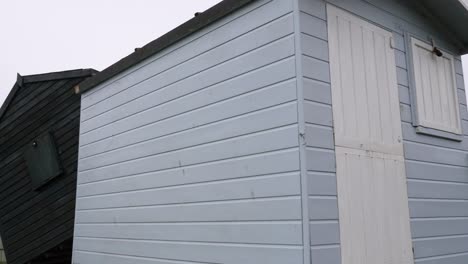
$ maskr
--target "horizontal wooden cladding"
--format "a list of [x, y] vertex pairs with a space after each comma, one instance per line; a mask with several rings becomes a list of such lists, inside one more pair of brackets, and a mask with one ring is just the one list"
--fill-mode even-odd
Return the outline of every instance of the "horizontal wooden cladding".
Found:
[[270, 197], [300, 195], [300, 183], [299, 172], [286, 174], [272, 175], [215, 182], [202, 183], [146, 190], [89, 197], [82, 197], [77, 199], [77, 211], [84, 210], [104, 208], [118, 208], [140, 206], [146, 206], [190, 203], [214, 201], [222, 201], [236, 199], [250, 199]]
[[339, 225], [338, 220], [334, 220], [330, 221], [311, 221], [309, 224], [310, 238], [310, 242], [312, 246], [328, 245], [335, 245], [340, 243], [340, 229]]
[[[1, 138], [3, 148], [1, 162], [2, 171], [1, 175], [2, 197], [0, 205], [1, 210], [2, 238], [7, 251], [9, 263], [25, 263], [72, 237], [75, 202], [77, 150], [78, 146], [80, 97], [73, 93], [72, 86], [82, 80], [81, 77], [53, 82], [33, 83], [26, 84], [19, 91], [2, 121]], [[48, 184], [39, 192], [31, 192], [30, 181], [22, 156], [23, 147], [45, 131], [52, 131], [55, 139], [64, 170], [64, 174]], [[68, 251], [69, 257], [72, 251]]]
[[418, 143], [434, 146], [436, 146], [448, 149], [459, 150], [466, 151], [468, 154], [468, 140], [463, 140], [460, 142], [452, 140], [448, 140], [444, 138], [440, 138], [429, 135], [420, 134], [416, 131], [415, 127], [408, 123], [402, 123], [402, 127], [404, 140], [409, 142]]
[[318, 1], [314, 0], [315, 1], [305, 0], [299, 0], [299, 8], [304, 14], [309, 15], [319, 19], [326, 20], [326, 3], [322, 1]]
[[158, 155], [134, 160], [87, 171], [83, 171], [79, 173], [79, 183], [83, 183], [115, 178], [168, 169], [198, 164], [259, 153], [290, 148], [298, 146], [297, 125], [290, 126], [234, 138], [189, 148], [165, 153]]
[[436, 181], [459, 182], [464, 183], [468, 183], [468, 168], [464, 167], [446, 165], [423, 162], [413, 161], [406, 161], [406, 173], [408, 178], [413, 179], [432, 180]]
[[308, 201], [309, 211], [309, 219], [314, 220], [334, 220], [338, 219], [338, 205], [337, 198], [333, 196], [328, 197], [324, 196], [311, 196]]
[[329, 83], [324, 82], [307, 78], [303, 78], [303, 90], [305, 100], [331, 105], [332, 101], [331, 96], [331, 87]]
[[200, 145], [259, 132], [284, 126], [296, 124], [297, 120], [297, 107], [295, 101], [289, 104], [242, 116], [205, 126], [165, 136], [157, 139], [144, 142], [87, 158], [80, 159], [80, 170], [84, 171], [109, 165], [116, 164], [139, 158], [153, 156], [172, 151], [193, 147]]
[[306, 124], [305, 128], [305, 132], [306, 142], [307, 146], [312, 147], [328, 149], [334, 150], [334, 140], [333, 129], [330, 127], [323, 126], [310, 124]]
[[[21, 88], [19, 92], [17, 92], [15, 100], [9, 106], [9, 108], [4, 117], [2, 117], [2, 122], [0, 126], [1, 131], [7, 131], [14, 130], [15, 126], [13, 125], [15, 121], [22, 120], [24, 121], [26, 116], [25, 114], [29, 111], [34, 108], [38, 110], [42, 109], [47, 106], [47, 103], [51, 96], [58, 97], [68, 90], [61, 90], [59, 89], [68, 83], [76, 83], [80, 80], [63, 80], [51, 83], [49, 82], [45, 83], [34, 83]], [[31, 122], [35, 120], [27, 120]], [[42, 90], [42, 93], [38, 92]]]
[[468, 256], [468, 253], [461, 253], [459, 254], [452, 254], [434, 257], [422, 258], [418, 259], [418, 264], [465, 264]]
[[304, 106], [305, 115], [305, 119], [306, 123], [332, 127], [331, 126], [333, 125], [332, 110], [331, 106], [329, 105], [314, 102], [310, 101], [305, 101]]
[[301, 26], [301, 33], [302, 33], [319, 38], [326, 41], [328, 38], [327, 28], [326, 21], [320, 18], [316, 17], [304, 12], [300, 12], [300, 20], [299, 22]]
[[324, 172], [335, 172], [336, 170], [335, 154], [333, 150], [319, 149], [311, 148], [307, 148], [306, 150], [307, 166], [307, 170], [311, 171]]
[[449, 200], [427, 199], [420, 199], [410, 198], [409, 201], [410, 210], [410, 214], [412, 218], [421, 218], [444, 217], [468, 217], [468, 200]]
[[293, 171], [298, 169], [298, 155], [297, 150], [293, 149], [284, 151], [275, 152], [225, 160], [198, 165], [190, 166], [157, 172], [97, 182], [80, 185], [78, 193], [78, 197], [100, 194], [112, 193], [172, 186], [207, 182], [248, 177], [259, 175], [264, 175], [286, 171]]
[[341, 249], [339, 244], [335, 245], [319, 246], [315, 246], [311, 247], [311, 257], [312, 263], [316, 263], [337, 264], [341, 264]]
[[454, 65], [456, 74], [464, 75], [463, 74], [463, 68], [462, 63], [460, 59], [461, 58], [455, 57], [454, 61]]
[[[464, 199], [468, 200], [468, 183], [459, 183], [441, 182], [421, 180], [408, 179], [408, 196], [412, 198], [423, 198], [446, 199]], [[468, 226], [468, 221], [466, 223]]]
[[300, 221], [276, 222], [265, 222], [222, 222], [218, 223], [214, 222], [202, 223], [179, 223], [115, 224], [91, 224], [77, 225], [76, 231], [81, 237], [100, 238], [125, 239], [179, 241], [215, 242], [224, 243], [235, 243], [296, 245], [302, 245], [302, 227]]
[[406, 159], [411, 160], [427, 162], [465, 167], [468, 167], [468, 151], [455, 150], [439, 147], [417, 143], [405, 142], [405, 155]]
[[458, 236], [451, 236], [431, 238], [416, 239], [413, 243], [414, 245], [414, 253], [416, 258], [422, 258], [438, 256], [461, 253], [466, 253], [468, 250], [468, 235], [462, 235]]
[[[187, 69], [176, 69], [170, 70], [174, 72], [168, 79], [166, 72], [153, 78], [149, 79], [114, 96], [110, 99], [99, 103], [82, 111], [94, 118], [84, 118], [82, 133], [84, 133], [96, 128], [97, 126], [116, 121], [151, 108], [159, 104], [179, 98], [203, 89], [209, 88], [214, 89], [210, 86], [217, 85], [220, 83], [285, 58], [292, 55], [293, 44], [291, 38], [286, 35], [278, 40], [274, 39], [268, 39], [268, 44], [262, 45], [240, 56], [233, 55], [233, 59], [220, 64], [217, 64], [202, 58], [201, 63], [205, 64], [206, 70], [200, 71], [200, 66], [191, 66]], [[149, 90], [151, 92], [141, 97], [132, 99], [133, 95], [141, 90]], [[197, 70], [195, 74], [184, 77], [189, 68]], [[253, 39], [253, 44], [259, 45]]]
[[303, 55], [314, 58], [320, 60], [328, 62], [329, 60], [328, 46], [328, 42], [319, 38], [305, 34], [301, 34], [301, 42]]
[[301, 208], [300, 197], [281, 197], [279, 198], [249, 199], [218, 202], [195, 203], [182, 205], [167, 205], [129, 208], [98, 210], [78, 211], [76, 215], [76, 224], [87, 223], [138, 223], [161, 222], [182, 222], [227, 221], [255, 221], [286, 220], [301, 220]]
[[[216, 104], [203, 107], [185, 114], [177, 115], [178, 111], [174, 109], [155, 115], [172, 115], [173, 117], [152, 123], [147, 126], [138, 128], [119, 135], [113, 136], [105, 140], [87, 145], [81, 147], [80, 154], [81, 159], [85, 162], [87, 157], [94, 159], [99, 153], [109, 152], [105, 155], [113, 153], [111, 151], [117, 149], [127, 148], [127, 149], [159, 140], [165, 140], [169, 137], [176, 137], [181, 134], [197, 133], [197, 131], [213, 129], [230, 124], [249, 121], [244, 119], [254, 119], [261, 115], [266, 116], [275, 112], [283, 111], [290, 112], [288, 109], [293, 108], [295, 104], [283, 105], [279, 105], [288, 102], [293, 102], [295, 99], [294, 86], [296, 81], [292, 80], [287, 82], [279, 84], [238, 97]], [[185, 102], [176, 101], [177, 105]], [[240, 105], [244, 107], [234, 107]], [[272, 122], [266, 120], [265, 123]], [[287, 118], [283, 114], [283, 118]]]
[[[81, 156], [85, 157], [164, 135], [200, 126], [276, 105], [295, 98], [295, 93], [290, 89], [295, 89], [294, 72], [294, 59], [290, 58], [224, 83], [215, 86], [209, 89], [156, 107], [148, 111], [114, 123], [97, 130], [81, 136], [82, 151]], [[243, 108], [235, 107], [242, 104]]]
[[[86, 263], [86, 254], [93, 254], [93, 251], [106, 255], [106, 257], [93, 256], [90, 260], [100, 259], [105, 263], [129, 263], [127, 262], [120, 262], [119, 255], [125, 255], [132, 256], [134, 264], [140, 257], [149, 258], [156, 258], [150, 263], [164, 263], [170, 264], [169, 260], [181, 263], [213, 263], [236, 264], [240, 263], [247, 264], [302, 264], [303, 259], [302, 248], [295, 246], [280, 246], [237, 244], [199, 243], [197, 242], [189, 243], [158, 241], [142, 241], [126, 240], [104, 239], [91, 239], [77, 238], [74, 243], [74, 247], [77, 253], [74, 257], [74, 261], [80, 263]], [[165, 262], [156, 262], [161, 261], [167, 260]]]
[[308, 171], [307, 174], [308, 191], [309, 195], [314, 196], [337, 196], [337, 181], [335, 173], [328, 173]]
[[[267, 66], [277, 61], [282, 60], [292, 55], [293, 51], [293, 38], [289, 37], [271, 45], [273, 46], [268, 50], [273, 54], [263, 54], [258, 57], [252, 56], [247, 56], [246, 61], [241, 63], [237, 66], [233, 68], [229, 68], [218, 66], [223, 73], [210, 73], [210, 75], [197, 81], [193, 80], [178, 84], [195, 90], [199, 87], [205, 87], [208, 85], [216, 85], [224, 88], [212, 96], [207, 98], [216, 102], [216, 96], [226, 96], [229, 98], [229, 93], [234, 93], [232, 96], [247, 92], [250, 89], [260, 88], [263, 86], [255, 86], [265, 81], [264, 85], [270, 85], [274, 83], [269, 80], [261, 79], [244, 88], [235, 89], [226, 93], [226, 89], [232, 89], [232, 85], [238, 85], [243, 79], [228, 80], [233, 77], [237, 76], [235, 71], [240, 71], [243, 73], [249, 72], [248, 67], [254, 68]], [[106, 125], [107, 120], [89, 120], [95, 123], [92, 128], [100, 128], [89, 131], [86, 121], [82, 125], [83, 140], [82, 145], [87, 144], [112, 135], [122, 133], [136, 127], [140, 127], [159, 120], [164, 117], [168, 110], [176, 106], [170, 102], [177, 98], [160, 95], [159, 99], [152, 102], [156, 107], [129, 117], [118, 120], [110, 118], [110, 120], [115, 120], [116, 122]], [[188, 98], [193, 100], [188, 107], [198, 107], [193, 105], [201, 102], [193, 99], [200, 95], [195, 94]], [[294, 71], [294, 67], [289, 69], [282, 67], [287, 72], [279, 75], [279, 77], [286, 75], [292, 76], [289, 74]], [[126, 117], [126, 115], [117, 110], [109, 114], [114, 114], [118, 117]], [[179, 88], [171, 88], [168, 93], [178, 92]], [[181, 108], [182, 113], [191, 109]], [[218, 78], [218, 81], [209, 81], [213, 78]], [[160, 104], [168, 101], [168, 103], [162, 105]], [[270, 78], [274, 72], [270, 72]], [[211, 82], [210, 84], [205, 84], [205, 82]], [[183, 100], [187, 98], [178, 98]], [[242, 89], [248, 90], [243, 92]], [[276, 68], [272, 67], [273, 71]], [[277, 81], [282, 81], [282, 78]], [[205, 102], [210, 104], [210, 101]]]
[[[86, 109], [99, 102], [108, 99], [142, 81], [150, 78], [169, 69], [190, 61], [191, 59], [215, 50], [218, 46], [222, 48], [224, 44], [234, 41], [240, 36], [246, 35], [250, 32], [293, 11], [291, 1], [280, 1], [265, 4], [266, 0], [261, 2], [259, 7], [240, 14], [234, 20], [217, 23], [219, 26], [204, 34], [196, 36], [196, 38], [191, 41], [182, 42], [179, 47], [157, 55], [148, 63], [139, 68], [134, 67], [133, 71], [123, 75], [117, 80], [107, 85], [99, 87], [92, 93], [87, 94], [83, 100], [83, 108]], [[153, 90], [153, 88], [149, 90], [139, 90], [139, 93], [135, 93], [133, 99]], [[225, 54], [219, 58], [223, 58], [230, 53]], [[211, 65], [217, 64], [215, 60]], [[294, 28], [291, 27], [291, 33]]]
[[461, 217], [459, 218], [455, 217], [449, 218], [429, 218], [413, 219], [411, 222], [411, 230], [414, 238], [427, 238], [445, 236], [459, 235], [461, 234], [468, 235], [468, 217]]
[[242, 178], [263, 175], [268, 175], [294, 171], [299, 170], [299, 157], [298, 148], [272, 152], [268, 153], [256, 154], [197, 165], [195, 165], [132, 176], [89, 183], [79, 185], [76, 196], [81, 197], [124, 192], [139, 190], [191, 184], [225, 180]]
[[302, 56], [303, 71], [304, 77], [328, 83], [330, 83], [330, 76], [329, 63], [313, 58], [306, 56]]

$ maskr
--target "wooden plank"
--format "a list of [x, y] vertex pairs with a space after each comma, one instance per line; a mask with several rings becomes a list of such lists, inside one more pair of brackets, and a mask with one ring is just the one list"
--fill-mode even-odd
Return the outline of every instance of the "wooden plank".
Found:
[[[110, 126], [82, 136], [80, 138], [80, 144], [82, 144], [80, 151], [80, 157], [84, 158], [108, 151], [114, 150], [120, 148], [183, 131], [204, 127], [241, 116], [264, 109], [264, 112], [273, 107], [284, 103], [293, 101], [296, 97], [294, 91], [295, 81], [291, 80], [240, 96], [228, 99], [218, 103], [212, 104], [201, 99], [196, 101], [179, 100], [160, 108], [155, 108], [151, 115], [147, 114], [137, 116], [129, 120], [125, 120], [115, 123]], [[198, 104], [202, 107], [195, 107], [192, 111], [191, 104]], [[187, 105], [189, 109], [185, 111], [181, 105]], [[110, 134], [113, 130], [115, 134]], [[141, 124], [147, 124], [142, 127]]]
[[319, 38], [323, 40], [327, 40], [328, 39], [327, 32], [327, 26], [325, 21], [316, 17], [310, 15], [306, 13], [301, 12], [299, 17], [300, 21], [301, 29], [301, 33], [302, 33]]
[[[92, 251], [99, 252], [110, 255], [123, 255], [132, 256], [133, 261], [137, 261], [138, 257], [162, 259], [168, 259], [184, 261], [192, 261], [206, 263], [216, 263], [235, 264], [239, 263], [250, 264], [258, 264], [259, 259], [262, 263], [279, 264], [289, 263], [292, 264], [300, 264], [303, 260], [303, 255], [300, 247], [275, 246], [262, 246], [239, 244], [194, 243], [181, 243], [153, 241], [138, 241], [122, 240], [100, 239], [92, 239], [76, 238], [74, 245], [76, 251]], [[82, 262], [79, 256], [73, 261], [78, 262]], [[104, 258], [103, 261], [109, 261], [114, 258]]]
[[[328, 62], [329, 61], [328, 50], [328, 43], [325, 41], [319, 38], [314, 37], [306, 34], [301, 34], [301, 42], [303, 55], [314, 58], [324, 61]], [[312, 1], [310, 2], [314, 2], [316, 1]]]
[[443, 147], [449, 149], [456, 149], [465, 151], [468, 150], [468, 142], [464, 140], [460, 142], [452, 140], [448, 140], [444, 138], [435, 137], [431, 135], [427, 135], [418, 133], [415, 127], [410, 124], [406, 123], [402, 123], [403, 132], [403, 136], [404, 140], [412, 142], [420, 143], [437, 146]]
[[76, 205], [77, 210], [83, 210], [133, 207], [177, 204], [182, 205], [188, 203], [250, 199], [273, 197], [292, 196], [300, 194], [300, 182], [299, 173], [292, 173], [239, 179], [226, 181], [202, 183], [191, 185], [178, 186], [156, 189], [145, 190], [130, 192], [101, 195], [90, 197], [81, 197], [77, 199]]
[[303, 78], [304, 95], [304, 99], [310, 101], [331, 105], [332, 102], [331, 97], [331, 89], [330, 84], [307, 78]]
[[329, 83], [330, 83], [330, 75], [329, 64], [326, 62], [319, 60], [306, 56], [302, 56], [303, 73], [304, 77], [324, 82]]
[[307, 184], [308, 182], [308, 194], [312, 196], [337, 196], [336, 174], [332, 173], [309, 172], [308, 172], [307, 175], [308, 179]]
[[334, 149], [334, 140], [333, 129], [328, 127], [320, 126], [309, 124], [307, 124], [305, 128], [305, 134], [307, 146], [312, 147], [328, 149]]
[[303, 12], [321, 19], [326, 20], [326, 6], [324, 2], [319, 0], [300, 0], [299, 3], [299, 9]]
[[143, 158], [96, 169], [79, 172], [79, 183], [83, 183], [134, 175], [192, 165], [237, 157], [295, 147], [298, 147], [297, 126], [290, 126], [283, 128], [235, 138], [191, 148], [161, 154], [153, 157]]
[[417, 219], [411, 221], [411, 227], [413, 238], [426, 238], [446, 236], [451, 236], [463, 234], [468, 234], [468, 224], [467, 226], [468, 219], [464, 218], [448, 218], [434, 219], [429, 218], [425, 219]]
[[306, 123], [331, 127], [333, 123], [332, 109], [330, 105], [321, 104], [309, 101], [305, 101], [304, 103], [305, 121]]
[[76, 232], [80, 237], [148, 240], [185, 241], [211, 242], [226, 243], [234, 243], [294, 245], [302, 245], [302, 230], [300, 222], [247, 222], [245, 223], [214, 223], [210, 224], [202, 223], [180, 223], [144, 224], [89, 224], [76, 226]]
[[410, 198], [418, 198], [451, 199], [468, 199], [468, 184], [464, 183], [454, 183], [438, 182], [417, 180], [413, 180], [409, 179], [408, 182], [408, 194]]
[[410, 199], [409, 203], [410, 207], [410, 213], [412, 218], [437, 217], [468, 217], [468, 201], [439, 200], [421, 199]]
[[311, 221], [318, 220], [334, 220], [338, 219], [338, 205], [336, 197], [329, 197], [313, 196], [309, 198], [308, 202], [309, 210], [309, 218]]
[[324, 246], [312, 247], [311, 249], [311, 253], [312, 263], [321, 263], [334, 264], [338, 264], [342, 263], [341, 260], [341, 249], [339, 245], [332, 245], [330, 246]]
[[406, 169], [408, 178], [413, 179], [433, 180], [453, 182], [457, 182], [468, 183], [468, 167], [450, 166], [451, 165], [436, 164], [423, 162], [411, 161], [406, 161]]
[[310, 221], [310, 233], [311, 245], [314, 246], [338, 244], [340, 243], [340, 231], [338, 221]]
[[410, 160], [420, 161], [427, 162], [431, 162], [441, 164], [452, 165], [464, 167], [468, 167], [467, 155], [466, 151], [455, 150], [446, 148], [422, 144], [418, 143], [406, 142], [405, 145], [405, 157]]
[[[246, 72], [256, 68], [255, 64], [244, 69], [236, 68], [237, 60], [243, 60], [245, 68], [245, 60], [260, 53], [266, 56], [269, 49], [277, 39], [281, 39], [289, 35], [293, 32], [293, 20], [292, 15], [288, 15], [273, 22], [259, 29], [248, 33], [221, 46], [217, 47], [167, 70], [148, 79], [142, 79], [142, 81], [111, 97], [99, 103], [84, 109], [82, 112], [82, 120], [86, 121], [91, 118], [116, 108], [127, 103], [133, 105], [131, 114], [136, 112], [136, 110], [142, 111], [154, 105], [154, 102], [145, 99], [151, 94], [153, 94], [152, 98], [159, 98], [153, 92], [163, 89], [173, 89], [173, 87], [180, 87], [179, 82], [193, 84], [200, 80], [208, 86], [220, 82], [228, 73], [221, 71], [226, 68], [234, 70], [233, 76], [237, 75], [239, 71]], [[192, 87], [185, 87], [180, 91], [178, 97], [195, 91], [206, 86], [196, 85]], [[267, 57], [258, 62], [269, 61]], [[221, 74], [221, 76], [210, 76], [213, 74]]]
[[[216, 142], [230, 138], [234, 138], [280, 127], [297, 124], [297, 107], [295, 102], [242, 116], [229, 119], [209, 125], [183, 131], [125, 147], [93, 156], [88, 158], [82, 157], [80, 160], [80, 170], [87, 170], [124, 162], [136, 159], [158, 155], [169, 152], [194, 147], [212, 142]], [[292, 94], [287, 89], [286, 94]]]
[[418, 258], [431, 257], [436, 256], [453, 254], [462, 253], [466, 253], [468, 250], [468, 236], [464, 236], [444, 237], [439, 238], [435, 238], [419, 239], [414, 242], [414, 249], [415, 257]]
[[[266, 48], [264, 48], [252, 54], [247, 54], [242, 57], [235, 60], [228, 64], [220, 65], [207, 71], [197, 75], [192, 78], [184, 79], [172, 86], [170, 90], [172, 95], [176, 94], [181, 90], [188, 89], [195, 90], [213, 85], [230, 79], [239, 75], [250, 71], [290, 57], [293, 53], [293, 37], [288, 37], [272, 44]], [[142, 126], [151, 123], [151, 116], [156, 111], [161, 111], [158, 109], [152, 108], [152, 110], [143, 112], [137, 115], [133, 115], [131, 119], [122, 119], [108, 126], [101, 129], [95, 130], [91, 133], [82, 135], [84, 139], [91, 134], [99, 134], [109, 128], [130, 120], [141, 119], [139, 126]], [[113, 133], [121, 133], [128, 130], [117, 130]], [[118, 119], [124, 114], [116, 112]], [[158, 105], [157, 101], [151, 103], [154, 105]], [[82, 130], [82, 134], [87, 132], [89, 130]], [[122, 93], [118, 96], [129, 96]], [[132, 123], [133, 128], [138, 124]], [[165, 100], [165, 96], [160, 98]], [[101, 121], [99, 125], [104, 125]], [[178, 97], [171, 97], [170, 98], [174, 99]]]
[[299, 170], [299, 154], [297, 148], [292, 150], [280, 151], [231, 159], [194, 166], [188, 166], [184, 168], [178, 168], [173, 170], [149, 173], [136, 176], [126, 177], [84, 184], [80, 184], [77, 191], [77, 196], [80, 197], [102, 194], [106, 194], [130, 191], [165, 187], [190, 184], [233, 179], [262, 175], [275, 174]]
[[236, 201], [201, 203], [182, 205], [183, 209], [181, 210], [181, 205], [175, 205], [144, 207], [125, 208], [102, 210], [98, 210], [76, 211], [76, 223], [80, 224], [91, 223], [136, 223], [181, 222], [246, 221], [301, 220], [301, 207], [299, 197], [290, 197], [288, 198], [251, 199]]

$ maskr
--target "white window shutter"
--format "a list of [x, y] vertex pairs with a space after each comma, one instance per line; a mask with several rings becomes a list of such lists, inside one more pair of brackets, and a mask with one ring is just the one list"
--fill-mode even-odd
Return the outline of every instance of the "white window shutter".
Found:
[[411, 38], [415, 84], [415, 101], [416, 105], [417, 125], [424, 127], [457, 134], [461, 134], [461, 125], [455, 77], [454, 62], [453, 56], [445, 52], [439, 57], [433, 53], [433, 47], [426, 43], [415, 38]]

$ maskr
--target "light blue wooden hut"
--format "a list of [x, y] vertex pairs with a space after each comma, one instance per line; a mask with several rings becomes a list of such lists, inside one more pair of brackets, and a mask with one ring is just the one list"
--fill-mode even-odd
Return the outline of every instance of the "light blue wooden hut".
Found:
[[462, 1], [330, 0], [226, 0], [118, 62], [76, 88], [82, 95], [80, 147], [74, 244], [74, 263], [247, 264], [468, 264], [468, 117], [460, 56], [468, 52], [468, 8]]

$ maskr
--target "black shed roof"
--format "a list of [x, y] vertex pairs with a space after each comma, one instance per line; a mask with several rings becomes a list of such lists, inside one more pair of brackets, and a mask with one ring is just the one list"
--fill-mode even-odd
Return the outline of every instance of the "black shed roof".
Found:
[[46, 81], [52, 81], [62, 79], [89, 77], [94, 75], [98, 72], [93, 69], [78, 69], [74, 70], [65, 71], [57, 72], [53, 72], [41, 74], [22, 76], [19, 73], [17, 76], [17, 80], [3, 104], [0, 109], [0, 121], [8, 108], [10, 104], [20, 88], [25, 84], [30, 83]]

